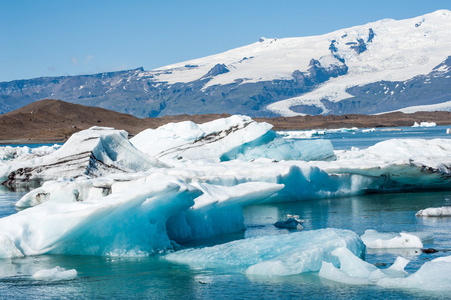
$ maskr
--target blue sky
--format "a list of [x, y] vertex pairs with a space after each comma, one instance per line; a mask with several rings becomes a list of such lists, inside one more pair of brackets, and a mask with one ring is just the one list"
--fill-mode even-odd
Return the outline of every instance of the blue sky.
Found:
[[187, 1], [165, 0], [156, 1], [114, 0], [102, 1], [88, 0], [0, 0], [0, 81], [6, 81], [46, 76], [77, 75], [136, 68], [141, 66], [148, 70], [171, 64], [218, 53], [255, 42], [262, 36], [272, 38], [297, 37], [322, 34], [339, 29], [363, 24], [385, 18], [401, 19], [410, 18], [432, 12], [439, 9], [451, 9], [451, 1], [447, 0], [380, 0], [376, 1], [332, 0], [305, 1], [301, 0], [239, 0], [217, 1], [211, 0]]

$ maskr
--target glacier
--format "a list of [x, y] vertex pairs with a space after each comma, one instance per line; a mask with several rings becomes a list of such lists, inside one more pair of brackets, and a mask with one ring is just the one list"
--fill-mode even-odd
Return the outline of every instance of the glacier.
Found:
[[432, 260], [411, 276], [403, 270], [407, 262], [400, 258], [389, 269], [380, 269], [363, 261], [367, 249], [413, 248], [420, 250], [427, 235], [414, 233], [386, 233], [368, 230], [360, 237], [352, 231], [332, 228], [277, 234], [244, 239], [210, 247], [184, 249], [191, 243], [246, 230], [243, 209], [252, 205], [348, 196], [368, 193], [410, 191], [418, 189], [449, 189], [451, 176], [451, 141], [444, 139], [399, 139], [385, 141], [365, 149], [333, 150], [330, 141], [287, 138], [273, 131], [268, 123], [259, 123], [246, 116], [234, 116], [198, 125], [191, 122], [171, 123], [156, 129], [148, 129], [129, 140], [126, 131], [96, 127], [74, 134], [63, 146], [27, 151], [4, 148], [1, 153], [15, 153], [0, 161], [0, 172], [5, 186], [12, 188], [33, 182], [39, 186], [29, 190], [16, 204], [20, 212], [0, 219], [0, 257], [8, 258], [47, 254], [117, 256], [139, 256], [160, 255], [166, 260], [203, 268], [225, 268], [253, 276], [282, 276], [314, 272], [324, 279], [350, 284], [373, 284], [389, 286], [385, 278], [396, 279], [399, 286], [413, 286], [413, 282], [437, 266]]

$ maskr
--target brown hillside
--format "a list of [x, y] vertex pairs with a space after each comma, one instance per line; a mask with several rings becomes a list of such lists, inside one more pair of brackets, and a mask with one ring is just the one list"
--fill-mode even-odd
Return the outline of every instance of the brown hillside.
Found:
[[[0, 116], [0, 144], [17, 143], [52, 142], [63, 142], [75, 132], [95, 126], [103, 126], [126, 130], [132, 136], [147, 128], [155, 128], [168, 123], [189, 120], [199, 124], [220, 118], [228, 117], [228, 114], [198, 115], [187, 115], [167, 116], [160, 118], [150, 118], [140, 119], [133, 116], [96, 107], [90, 107], [65, 102], [58, 100], [41, 100]], [[380, 115], [307, 116], [301, 117], [255, 118], [256, 121], [263, 121], [273, 124], [275, 130], [296, 130], [350, 127], [368, 128], [375, 127], [388, 127], [411, 126], [416, 122], [434, 122], [440, 125], [451, 125], [451, 112], [420, 112], [413, 114], [406, 114], [398, 112]]]
[[156, 128], [167, 123], [187, 120], [191, 120], [201, 123], [224, 117], [230, 116], [225, 114], [221, 115], [193, 115], [168, 116], [161, 118], [150, 118], [140, 119], [131, 115], [120, 113], [97, 107], [90, 107], [66, 102], [58, 100], [47, 99], [32, 103], [17, 110], [9, 112], [0, 116], [0, 144], [17, 143], [52, 142], [63, 142], [69, 138], [73, 133], [95, 126], [103, 126], [126, 130], [132, 136], [148, 128]]

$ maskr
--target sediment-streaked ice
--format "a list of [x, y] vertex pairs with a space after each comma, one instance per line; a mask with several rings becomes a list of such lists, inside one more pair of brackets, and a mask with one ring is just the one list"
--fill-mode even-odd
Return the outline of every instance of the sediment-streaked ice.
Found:
[[147, 154], [172, 165], [182, 162], [196, 160], [216, 162], [240, 159], [245, 161], [260, 158], [267, 158], [275, 160], [321, 160], [330, 158], [334, 156], [332, 145], [329, 140], [320, 140], [310, 143], [298, 140], [289, 140], [278, 137], [276, 133], [271, 130], [272, 125], [265, 123], [258, 123], [246, 116], [233, 116], [228, 118], [216, 120], [198, 125], [189, 121], [168, 124], [155, 129], [148, 129], [138, 134], [131, 139], [132, 144], [137, 148]]
[[2, 184], [13, 187], [23, 184], [29, 184], [33, 183], [39, 185], [46, 181], [57, 179], [61, 177], [72, 178], [87, 176], [99, 177], [113, 173], [121, 173], [145, 171], [153, 167], [166, 167], [166, 165], [154, 158], [148, 156], [136, 149], [128, 140], [128, 132], [121, 130], [115, 130], [111, 128], [99, 127], [91, 127], [93, 128], [76, 133], [70, 137], [68, 141], [57, 150], [47, 155], [17, 162], [15, 160], [9, 161], [0, 166], [0, 178], [8, 179]]

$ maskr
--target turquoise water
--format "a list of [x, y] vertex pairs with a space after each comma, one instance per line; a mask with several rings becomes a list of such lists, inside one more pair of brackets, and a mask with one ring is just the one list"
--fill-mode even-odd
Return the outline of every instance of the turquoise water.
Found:
[[[125, 298], [148, 299], [173, 299], [181, 297], [185, 299], [286, 299], [290, 298], [307, 299], [447, 299], [450, 295], [423, 291], [390, 289], [374, 286], [350, 286], [332, 282], [321, 278], [314, 273], [283, 277], [267, 277], [247, 276], [239, 272], [220, 269], [193, 269], [186, 265], [169, 262], [159, 256], [135, 258], [116, 258], [108, 257], [45, 255], [41, 256], [11, 259], [0, 259], [0, 299], [121, 299]], [[426, 254], [414, 250], [394, 251], [368, 251], [365, 260], [382, 268], [389, 266], [399, 254], [411, 260], [406, 269], [409, 273], [415, 272], [424, 262], [440, 256], [451, 255], [451, 218], [418, 218], [414, 216], [419, 209], [451, 205], [451, 191], [366, 195], [351, 197], [305, 201], [294, 203], [271, 204], [248, 207], [244, 211], [246, 231], [186, 246], [202, 246], [268, 234], [290, 234], [289, 230], [276, 228], [271, 224], [289, 214], [296, 214], [304, 220], [305, 231], [330, 227], [353, 230], [360, 235], [367, 229], [374, 229], [383, 232], [421, 232], [433, 235], [433, 239], [425, 243], [423, 247], [438, 249], [438, 253]], [[353, 146], [364, 148], [382, 139], [420, 135], [429, 138], [448, 138], [445, 128], [435, 128], [406, 129], [401, 132], [346, 133], [327, 136], [338, 149], [347, 149]], [[39, 270], [54, 268], [77, 269], [78, 275], [76, 279], [67, 281], [36, 281], [30, 276]], [[0, 217], [15, 213], [14, 203], [24, 194], [0, 190]]]
[[[0, 298], [45, 299], [101, 299], [105, 298], [170, 299], [181, 297], [188, 299], [208, 299], [212, 298], [247, 299], [303, 298], [318, 299], [331, 297], [335, 299], [362, 299], [369, 298], [392, 299], [447, 298], [444, 294], [407, 290], [394, 290], [370, 286], [347, 286], [321, 279], [315, 273], [292, 276], [272, 278], [246, 276], [240, 273], [210, 269], [192, 269], [185, 265], [168, 262], [158, 256], [138, 258], [118, 258], [83, 256], [45, 256], [0, 260]], [[285, 234], [289, 231], [276, 229], [272, 224], [274, 220], [289, 213], [299, 214], [307, 230], [331, 227], [349, 229], [361, 234], [367, 229], [398, 232], [403, 231], [418, 231], [432, 233], [435, 239], [424, 245], [441, 251], [434, 254], [415, 253], [415, 251], [393, 252], [369, 252], [366, 256], [366, 261], [381, 266], [390, 265], [399, 254], [411, 260], [406, 270], [413, 273], [425, 262], [439, 256], [449, 255], [451, 244], [449, 233], [451, 226], [451, 218], [425, 219], [414, 217], [415, 212], [422, 208], [434, 206], [450, 205], [451, 192], [428, 193], [373, 195], [278, 204], [249, 207], [245, 211], [245, 221], [248, 229], [240, 234], [230, 235], [228, 239], [245, 238], [266, 234]], [[78, 270], [78, 278], [68, 281], [35, 281], [31, 277], [37, 270], [54, 268], [55, 266]], [[2, 209], [13, 203], [17, 195], [9, 194], [1, 198]], [[206, 243], [225, 242], [227, 238]]]
[[328, 133], [323, 136], [318, 136], [315, 138], [323, 139], [327, 139], [331, 141], [335, 150], [348, 150], [352, 147], [362, 148], [366, 148], [384, 140], [396, 138], [406, 139], [407, 138], [417, 138], [426, 139], [443, 138], [450, 139], [451, 135], [446, 133], [446, 129], [451, 127], [451, 126], [437, 126], [435, 127], [425, 128], [419, 127], [414, 128], [412, 127], [400, 127], [395, 129], [401, 129], [401, 131], [382, 131], [392, 128], [379, 128], [374, 132], [360, 132]]

